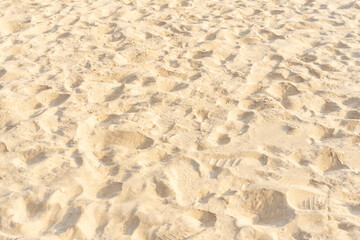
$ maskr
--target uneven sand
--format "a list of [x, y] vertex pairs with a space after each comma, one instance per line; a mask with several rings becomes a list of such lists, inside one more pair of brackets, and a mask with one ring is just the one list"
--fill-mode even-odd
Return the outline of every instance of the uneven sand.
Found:
[[360, 239], [360, 5], [359, 1], [313, 0], [226, 0], [222, 1], [178, 0], [0, 0], [0, 239], [138, 239], [169, 240], [192, 239], [284, 240]]

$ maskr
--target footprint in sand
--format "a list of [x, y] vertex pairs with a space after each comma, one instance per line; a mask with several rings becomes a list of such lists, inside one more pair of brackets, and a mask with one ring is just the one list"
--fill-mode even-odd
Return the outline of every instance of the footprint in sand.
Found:
[[105, 187], [102, 188], [97, 192], [96, 197], [101, 199], [106, 198], [110, 199], [118, 195], [118, 194], [122, 189], [122, 185], [124, 185], [120, 182], [115, 182], [110, 184]]
[[51, 107], [55, 107], [60, 105], [66, 102], [70, 97], [70, 95], [68, 94], [59, 93], [46, 91], [41, 91], [36, 97], [39, 102], [47, 106]]
[[255, 223], [262, 224], [279, 225], [279, 226], [287, 224], [295, 215], [294, 211], [288, 204], [286, 197], [286, 195], [281, 192], [275, 190], [267, 189], [257, 189], [253, 190], [248, 190], [244, 192], [245, 201], [244, 208], [257, 216], [254, 220]]

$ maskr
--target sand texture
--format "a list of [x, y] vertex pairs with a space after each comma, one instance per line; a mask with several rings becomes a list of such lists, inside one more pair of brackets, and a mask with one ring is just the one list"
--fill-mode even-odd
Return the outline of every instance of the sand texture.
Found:
[[0, 239], [31, 239], [210, 240], [360, 240], [360, 1], [349, 0], [77, 0], [0, 0]]

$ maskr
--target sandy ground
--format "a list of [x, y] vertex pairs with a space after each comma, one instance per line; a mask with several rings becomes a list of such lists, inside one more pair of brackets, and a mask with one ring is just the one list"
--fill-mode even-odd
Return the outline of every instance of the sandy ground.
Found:
[[295, 0], [246, 0], [242, 1], [160, 0], [142, 1], [117, 0], [0, 0], [0, 239], [138, 239], [169, 240], [192, 239], [284, 240], [360, 239], [360, 5], [359, 1]]

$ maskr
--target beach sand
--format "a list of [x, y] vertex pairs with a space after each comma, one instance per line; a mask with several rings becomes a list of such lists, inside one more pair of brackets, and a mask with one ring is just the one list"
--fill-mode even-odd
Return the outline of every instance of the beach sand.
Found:
[[134, 239], [173, 240], [188, 239], [286, 240], [327, 239], [360, 240], [360, 5], [359, 1], [313, 0], [227, 0], [221, 1], [175, 0], [0, 0], [0, 239]]

